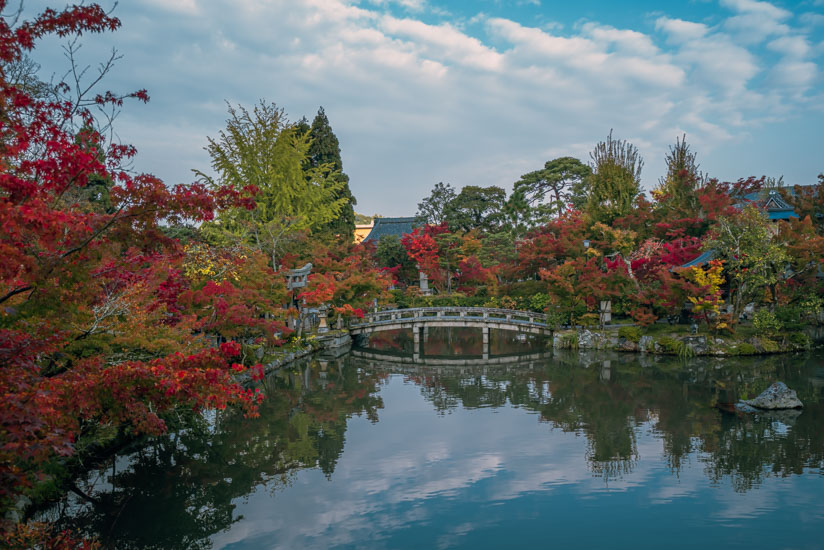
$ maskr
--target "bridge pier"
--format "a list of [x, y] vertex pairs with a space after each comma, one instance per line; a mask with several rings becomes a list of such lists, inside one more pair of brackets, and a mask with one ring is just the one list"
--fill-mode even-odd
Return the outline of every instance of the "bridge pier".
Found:
[[416, 324], [412, 326], [413, 338], [413, 361], [419, 361], [422, 355], [422, 351], [423, 339], [421, 338], [423, 329], [420, 325]]
[[483, 360], [489, 360], [489, 347], [490, 331], [489, 327], [484, 326], [486, 327], [482, 327], [483, 355]]

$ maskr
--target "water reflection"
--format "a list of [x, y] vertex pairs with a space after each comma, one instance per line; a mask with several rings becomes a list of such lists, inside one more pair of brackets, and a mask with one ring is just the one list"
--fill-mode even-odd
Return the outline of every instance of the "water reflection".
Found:
[[343, 368], [342, 361], [315, 361], [269, 376], [263, 386], [266, 397], [261, 406], [259, 419], [249, 419], [232, 412], [191, 420], [188, 427], [166, 437], [156, 438], [132, 452], [120, 456], [109, 467], [99, 470], [78, 487], [74, 496], [46, 514], [47, 518], [98, 536], [115, 548], [211, 548], [210, 536], [226, 529], [243, 518], [236, 513], [237, 501], [258, 490], [273, 494], [289, 486], [298, 470], [316, 467], [327, 476], [331, 475], [344, 448], [347, 419], [356, 413], [374, 422], [378, 422], [378, 410], [384, 405], [376, 390], [385, 373], [365, 374], [354, 368]]
[[411, 329], [404, 329], [376, 332], [360, 340], [361, 349], [397, 357], [415, 357], [416, 361], [427, 358], [451, 359], [456, 358], [469, 360], [487, 357], [503, 356], [510, 357], [518, 355], [533, 354], [547, 351], [547, 342], [546, 337], [506, 330], [491, 329], [488, 349], [484, 349], [480, 328], [423, 327], [420, 348], [416, 350]]
[[[601, 507], [625, 522], [624, 529], [639, 529], [637, 496], [616, 507], [615, 492], [644, 492], [644, 503], [672, 503], [689, 494], [696, 508], [673, 510], [658, 521], [674, 525], [693, 513], [735, 519], [792, 512], [788, 520], [799, 536], [822, 532], [820, 527], [799, 524], [795, 499], [805, 503], [807, 516], [824, 520], [824, 507], [816, 496], [824, 489], [824, 399], [820, 356], [688, 360], [630, 355], [561, 353], [544, 360], [521, 360], [476, 366], [410, 365], [401, 352], [392, 360], [354, 357], [312, 361], [266, 379], [261, 418], [252, 420], [228, 413], [197, 421], [192, 426], [127, 453], [79, 484], [77, 494], [46, 513], [49, 518], [100, 536], [113, 548], [146, 548], [398, 546], [467, 544], [478, 530], [509, 530], [519, 521], [549, 513], [591, 512]], [[756, 394], [777, 378], [788, 383], [807, 405], [802, 414], [741, 417], [721, 412], [716, 405], [736, 397]], [[542, 524], [524, 525], [523, 536], [543, 531]], [[437, 542], [414, 530], [417, 525], [438, 534]], [[494, 538], [480, 538], [480, 546], [492, 546]]]

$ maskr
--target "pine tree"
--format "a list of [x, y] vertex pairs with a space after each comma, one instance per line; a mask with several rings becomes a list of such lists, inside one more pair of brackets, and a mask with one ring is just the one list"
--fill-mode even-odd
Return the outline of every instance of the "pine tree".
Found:
[[323, 107], [320, 107], [312, 123], [309, 133], [312, 142], [309, 149], [308, 162], [308, 168], [317, 168], [324, 165], [329, 165], [336, 173], [331, 179], [343, 184], [334, 195], [333, 200], [345, 199], [346, 201], [338, 216], [317, 230], [319, 235], [333, 238], [337, 237], [346, 240], [351, 240], [354, 233], [355, 219], [354, 206], [356, 202], [349, 188], [349, 178], [343, 171], [339, 142], [332, 129]]

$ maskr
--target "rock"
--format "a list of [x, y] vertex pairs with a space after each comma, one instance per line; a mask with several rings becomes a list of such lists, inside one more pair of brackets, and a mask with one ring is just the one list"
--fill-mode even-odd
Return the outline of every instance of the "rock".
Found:
[[590, 349], [594, 347], [594, 341], [593, 334], [591, 331], [584, 329], [579, 332], [578, 339], [578, 343], [579, 349]]
[[743, 402], [740, 401], [734, 405], [734, 411], [740, 413], [757, 413], [761, 411]]
[[702, 336], [689, 336], [682, 339], [688, 348], [691, 349], [694, 355], [705, 355], [709, 353], [709, 348], [706, 336], [700, 335]]
[[638, 345], [639, 349], [643, 352], [650, 350], [653, 342], [653, 337], [644, 335], [640, 339]]
[[782, 382], [776, 382], [754, 399], [741, 401], [745, 404], [760, 409], [766, 409], [770, 410], [779, 409], [791, 409], [803, 407], [803, 403], [799, 400], [795, 391], [790, 389]]
[[617, 350], [630, 352], [639, 351], [639, 345], [633, 341], [625, 339], [626, 338], [621, 338], [615, 347]]

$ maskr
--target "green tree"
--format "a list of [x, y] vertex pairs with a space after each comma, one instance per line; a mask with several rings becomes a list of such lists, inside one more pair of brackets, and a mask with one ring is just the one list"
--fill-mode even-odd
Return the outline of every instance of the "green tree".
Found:
[[506, 200], [506, 193], [504, 189], [496, 186], [485, 187], [471, 186], [464, 186], [456, 197], [447, 204], [445, 211], [445, 218], [451, 229], [467, 231], [474, 229], [479, 229], [483, 231], [496, 231], [504, 221], [504, 207]]
[[661, 207], [682, 217], [694, 216], [699, 212], [701, 207], [697, 192], [705, 179], [696, 162], [696, 153], [690, 151], [685, 135], [681, 138], [677, 138], [675, 145], [670, 147], [669, 152], [666, 156], [667, 172], [666, 176], [660, 178], [658, 187], [651, 193]]
[[775, 237], [776, 232], [765, 214], [752, 205], [748, 205], [742, 212], [734, 216], [719, 218], [712, 237], [705, 242], [705, 249], [714, 250], [718, 258], [723, 259], [725, 271], [730, 282], [733, 307], [733, 319], [737, 319], [746, 304], [757, 300], [768, 288], [775, 297], [776, 285], [782, 280], [789, 258], [784, 246]]
[[586, 209], [594, 220], [609, 223], [617, 218], [627, 215], [632, 209], [635, 198], [640, 194], [640, 176], [643, 165], [643, 161], [634, 145], [624, 140], [615, 140], [611, 130], [605, 142], [599, 142], [590, 156], [593, 174], [590, 180], [589, 191]]
[[439, 225], [446, 220], [446, 213], [448, 204], [456, 197], [456, 193], [453, 187], [448, 183], [439, 182], [435, 186], [428, 197], [424, 198], [418, 205], [417, 217], [422, 224]]
[[402, 245], [400, 237], [396, 235], [384, 235], [378, 242], [375, 253], [379, 267], [390, 268], [400, 267], [397, 274], [398, 280], [404, 284], [407, 285], [415, 279], [417, 275], [417, 270], [414, 262], [409, 256], [404, 246]]
[[[354, 232], [355, 220], [354, 206], [356, 201], [349, 187], [349, 178], [343, 171], [339, 141], [333, 131], [324, 110], [321, 106], [312, 123], [309, 133], [311, 140], [307, 162], [309, 170], [307, 174], [307, 181], [311, 179], [311, 170], [326, 166], [326, 177], [332, 182], [334, 189], [333, 194], [334, 200], [344, 199], [346, 201], [336, 217], [320, 227], [317, 232], [324, 236], [341, 238], [347, 242], [350, 241]], [[305, 120], [298, 124], [302, 130], [305, 126]]]
[[543, 169], [524, 174], [514, 186], [515, 192], [522, 191], [529, 205], [533, 210], [532, 218], [539, 224], [561, 213], [569, 202], [571, 193], [575, 187], [580, 185], [592, 175], [592, 169], [574, 157], [562, 157], [546, 162]]
[[520, 236], [526, 233], [527, 230], [535, 225], [535, 221], [533, 216], [534, 210], [529, 206], [524, 189], [515, 188], [503, 207], [503, 215], [506, 228], [513, 234]]
[[283, 246], [298, 233], [321, 228], [339, 216], [347, 201], [341, 194], [345, 183], [339, 176], [339, 171], [328, 163], [305, 168], [311, 142], [309, 136], [298, 131], [296, 125], [288, 122], [282, 109], [271, 103], [261, 101], [251, 112], [243, 107], [228, 107], [229, 115], [226, 126], [217, 139], [209, 138], [206, 149], [210, 154], [216, 178], [195, 169], [201, 180], [214, 187], [227, 186], [239, 190], [249, 185], [255, 186], [259, 191], [254, 198], [256, 205], [254, 209], [234, 208], [220, 213], [214, 223], [204, 225], [204, 233], [215, 241], [240, 241], [264, 252], [270, 257], [273, 268], [278, 269], [278, 257]]

